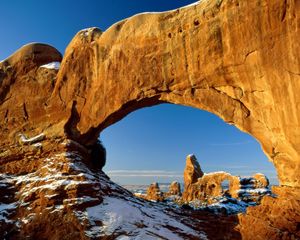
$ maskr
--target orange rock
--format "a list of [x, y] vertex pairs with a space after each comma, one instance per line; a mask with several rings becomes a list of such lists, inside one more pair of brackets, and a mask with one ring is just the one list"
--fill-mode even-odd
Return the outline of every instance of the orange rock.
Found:
[[146, 197], [147, 200], [158, 201], [163, 201], [164, 199], [163, 193], [161, 191], [159, 187], [158, 183], [155, 182], [153, 183], [148, 187]]
[[195, 155], [191, 155], [188, 155], [186, 159], [186, 163], [184, 171], [184, 186], [186, 189], [189, 185], [194, 183], [197, 182], [198, 178], [202, 177], [203, 175], [203, 173]]
[[170, 184], [169, 189], [169, 190], [167, 194], [169, 196], [176, 195], [181, 196], [181, 188], [180, 183], [176, 182], [178, 181], [174, 181]]
[[287, 239], [298, 239], [300, 236], [300, 231], [298, 225], [300, 221], [300, 215], [298, 209], [300, 209], [300, 191], [294, 188], [286, 187], [273, 187], [272, 190], [278, 197], [265, 196], [259, 206], [249, 207], [246, 214], [239, 214], [239, 224], [238, 228], [244, 239], [272, 239], [276, 240]]
[[255, 181], [255, 187], [258, 188], [265, 188], [269, 186], [269, 181], [267, 177], [264, 174], [258, 173], [254, 175], [253, 174], [253, 178], [257, 181]]
[[[195, 200], [199, 200], [210, 204], [218, 200], [215, 199], [224, 196], [230, 196], [237, 199], [242, 200], [246, 202], [255, 202], [259, 203], [262, 197], [267, 194], [270, 194], [270, 191], [266, 188], [268, 185], [268, 179], [264, 175], [259, 173], [250, 178], [243, 178], [235, 176], [223, 171], [219, 172], [214, 172], [203, 174], [200, 168], [200, 166], [195, 157], [189, 155], [187, 158], [184, 174], [185, 186], [183, 194], [183, 200], [186, 202], [190, 202]], [[227, 183], [227, 188], [223, 186], [226, 181]], [[201, 177], [197, 177], [201, 175]]]
[[[59, 70], [45, 68], [41, 65], [54, 61], [61, 62], [61, 55], [57, 50], [47, 45], [39, 44], [28, 45], [0, 63], [0, 172], [7, 174], [32, 174], [43, 168], [45, 159], [57, 150], [59, 144], [65, 138], [75, 140], [87, 150], [80, 159], [93, 169], [89, 152], [96, 142], [101, 131], [137, 109], [166, 102], [190, 106], [208, 111], [217, 115], [225, 121], [254, 136], [260, 143], [266, 155], [275, 165], [281, 187], [277, 199], [266, 197], [260, 206], [254, 208], [240, 218], [240, 231], [245, 239], [300, 238], [298, 226], [299, 221], [300, 153], [299, 123], [300, 57], [299, 6], [298, 1], [265, 0], [243, 1], [220, 1], [208, 0], [182, 9], [161, 13], [137, 15], [117, 23], [102, 33], [99, 29], [93, 28], [81, 31], [73, 39], [67, 49]], [[76, 229], [77, 233], [68, 238], [84, 239], [84, 226], [78, 230], [81, 222], [75, 220], [71, 204], [66, 203], [68, 214], [60, 213], [56, 216], [46, 214], [47, 200], [42, 200], [44, 192], [29, 193], [31, 211], [20, 206], [18, 210], [20, 216], [26, 216], [34, 211], [39, 212], [44, 208], [43, 219], [38, 216], [21, 236], [27, 236], [30, 232], [33, 239], [45, 238], [44, 228], [48, 227], [50, 234], [56, 232], [56, 227], [66, 229], [72, 232]], [[46, 135], [42, 149], [36, 153], [32, 151], [33, 145], [19, 146], [19, 134], [23, 134], [29, 139], [42, 133]], [[71, 191], [61, 188], [59, 201], [67, 196], [80, 196], [87, 188], [76, 188]], [[47, 176], [54, 176], [58, 168], [63, 170], [72, 179], [72, 171], [64, 165], [65, 161], [59, 158], [54, 172], [49, 172]], [[200, 173], [188, 177], [186, 182], [194, 187]], [[10, 187], [15, 187], [17, 192], [25, 186], [12, 182]], [[104, 187], [103, 195], [118, 191]], [[22, 200], [20, 195], [15, 195], [14, 200]], [[6, 225], [5, 229], [17, 229]], [[54, 223], [49, 230], [50, 220]]]

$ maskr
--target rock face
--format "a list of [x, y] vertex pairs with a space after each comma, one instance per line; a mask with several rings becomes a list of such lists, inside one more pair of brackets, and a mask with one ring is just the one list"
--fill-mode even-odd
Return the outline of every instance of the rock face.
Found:
[[158, 183], [155, 182], [153, 183], [148, 187], [146, 197], [147, 200], [158, 201], [163, 201], [164, 199], [163, 193], [161, 191], [159, 187]]
[[51, 94], [54, 89], [56, 77], [58, 70], [54, 68], [48, 68], [42, 65], [52, 62], [60, 62], [63, 56], [54, 48], [48, 45], [36, 43], [32, 43], [24, 46], [8, 58], [0, 63], [0, 127], [1, 145], [5, 144], [5, 142], [14, 143], [19, 140], [18, 134], [23, 133], [22, 129], [31, 129], [31, 132], [27, 131], [28, 136], [39, 133], [51, 123], [46, 119], [47, 111], [46, 111]]
[[175, 195], [177, 196], [181, 196], [181, 188], [180, 183], [179, 183], [175, 181], [174, 181], [170, 184], [169, 189], [169, 190], [167, 194], [169, 196]]
[[[238, 215], [240, 223], [238, 227], [242, 235], [246, 240], [251, 239], [293, 239], [298, 239], [300, 235], [299, 224], [300, 220], [300, 216], [299, 211], [293, 211], [292, 209], [300, 209], [300, 191], [289, 187], [273, 187], [272, 192], [277, 195], [277, 199], [270, 196], [264, 197], [260, 205], [255, 207], [249, 207], [246, 215]], [[256, 226], [253, 228], [248, 226]]]
[[188, 155], [186, 159], [186, 165], [184, 171], [184, 187], [187, 188], [188, 188], [188, 186], [196, 182], [197, 182], [198, 178], [202, 177], [203, 175], [203, 173], [199, 164], [196, 158], [196, 156], [191, 154], [192, 155]]
[[185, 183], [185, 188], [183, 194], [183, 199], [188, 202], [195, 200], [206, 200], [210, 201], [211, 198], [218, 197], [222, 196], [224, 193], [222, 186], [222, 182], [226, 180], [230, 180], [234, 177], [229, 174], [230, 173], [222, 172], [217, 172], [213, 173], [209, 173], [204, 175], [195, 182], [193, 184], [187, 185]]
[[268, 187], [269, 185], [269, 181], [267, 177], [264, 174], [258, 173], [254, 175], [253, 178], [255, 181], [254, 180], [255, 184], [256, 189], [257, 188], [261, 188]]
[[146, 194], [143, 194], [137, 193], [134, 195], [140, 198], [145, 199], [149, 201], [162, 202], [168, 201], [172, 203], [172, 204], [175, 203], [182, 202], [181, 193], [180, 183], [179, 183], [175, 181], [170, 184], [168, 192], [162, 192], [160, 189], [159, 184], [155, 182], [151, 184], [150, 185], [147, 190]]
[[[42, 218], [35, 214], [32, 220], [25, 219], [26, 224], [15, 224], [21, 228], [0, 227], [7, 235], [22, 232], [38, 238], [44, 238], [44, 226], [49, 226], [50, 219], [58, 219], [56, 227], [72, 232], [76, 227], [73, 238], [84, 239], [89, 229], [77, 224], [78, 217], [73, 210], [72, 201], [63, 203], [66, 210], [49, 209], [47, 197], [55, 194], [40, 194], [41, 188], [31, 188], [36, 192], [29, 196], [22, 196], [22, 189], [26, 189], [26, 181], [20, 182], [19, 175], [27, 176], [33, 180], [44, 176], [40, 171], [49, 171], [44, 166], [49, 159], [54, 158], [58, 169], [67, 171], [63, 175], [67, 182], [77, 178], [64, 163], [64, 159], [55, 155], [68, 151], [64, 148], [55, 152], [57, 144], [66, 140], [77, 142], [80, 149], [80, 161], [99, 172], [104, 160], [91, 158], [91, 153], [102, 130], [121, 119], [131, 112], [140, 108], [165, 102], [190, 106], [212, 112], [227, 122], [252, 135], [260, 142], [265, 153], [277, 169], [280, 185], [277, 198], [269, 198], [240, 218], [240, 232], [246, 240], [248, 235], [276, 239], [300, 237], [297, 225], [299, 221], [300, 161], [299, 113], [300, 99], [299, 95], [300, 85], [299, 3], [295, 0], [214, 1], [206, 0], [188, 7], [163, 13], [137, 15], [117, 23], [104, 32], [94, 28], [83, 30], [76, 35], [66, 50], [59, 69], [41, 67], [53, 61], [61, 62], [61, 54], [51, 46], [40, 44], [27, 45], [0, 63], [0, 168], [2, 183], [6, 186], [1, 201], [7, 207], [0, 214], [12, 220], [4, 223], [14, 225], [18, 218], [34, 212], [42, 212]], [[82, 188], [57, 190], [62, 199], [67, 196], [71, 199], [84, 193]], [[21, 138], [27, 140], [41, 134], [45, 137], [40, 143], [20, 145]], [[113, 185], [109, 185], [103, 195], [116, 191]], [[260, 222], [259, 235], [251, 226]], [[102, 196], [90, 195], [100, 201]], [[275, 211], [280, 209], [281, 214], [278, 218]], [[105, 181], [97, 175], [97, 182]], [[56, 170], [46, 175], [55, 176]], [[25, 203], [30, 207], [24, 211]], [[96, 230], [97, 221], [92, 224]], [[44, 180], [36, 186], [42, 186]]]
[[[188, 203], [197, 200], [211, 204], [215, 202], [218, 202], [220, 197], [229, 196], [233, 198], [247, 202], [260, 203], [262, 197], [272, 192], [268, 188], [269, 182], [266, 176], [260, 173], [255, 174], [253, 177], [245, 178], [234, 176], [226, 172], [215, 172], [203, 174], [201, 170], [199, 171], [200, 167], [199, 163], [194, 155], [192, 155], [192, 162], [191, 159], [191, 154], [187, 158], [185, 171], [184, 174], [184, 184], [185, 186], [183, 194], [183, 201]], [[197, 180], [191, 181], [191, 177], [187, 176], [201, 176], [202, 177], [197, 177]], [[201, 174], [194, 174], [194, 172], [199, 172], [201, 171]], [[192, 171], [193, 169], [197, 169], [196, 171]], [[190, 167], [195, 166], [197, 167]]]

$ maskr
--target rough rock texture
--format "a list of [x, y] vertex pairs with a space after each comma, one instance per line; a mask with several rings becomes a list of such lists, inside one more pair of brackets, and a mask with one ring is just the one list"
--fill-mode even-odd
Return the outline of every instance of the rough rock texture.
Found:
[[258, 173], [254, 175], [253, 174], [253, 178], [257, 181], [255, 181], [255, 187], [257, 188], [261, 188], [268, 187], [269, 185], [269, 181], [267, 177], [264, 174]]
[[215, 172], [211, 173], [205, 174], [200, 178], [198, 178], [197, 182], [186, 186], [183, 193], [183, 199], [188, 202], [199, 199], [200, 200], [209, 200], [212, 198], [221, 196], [225, 194], [222, 187], [222, 182], [226, 180], [228, 180], [230, 183], [232, 178], [234, 178], [235, 177], [230, 174], [225, 172]]
[[[141, 14], [117, 23], [102, 33], [95, 28], [81, 31], [74, 38], [67, 49], [57, 79], [49, 111], [61, 112], [57, 117], [51, 116], [51, 123], [65, 124], [62, 130], [71, 138], [76, 139], [83, 144], [89, 144], [95, 140], [103, 129], [118, 121], [131, 112], [140, 108], [166, 102], [191, 106], [209, 111], [221, 117], [225, 121], [254, 136], [261, 144], [266, 154], [278, 170], [279, 181], [282, 185], [298, 187], [300, 183], [299, 158], [299, 118], [297, 89], [299, 89], [300, 68], [299, 59], [299, 5], [296, 0], [287, 1], [277, 0], [272, 2], [259, 0], [251, 1], [219, 1], [211, 0], [178, 10], [156, 14]], [[51, 127], [56, 129], [56, 124]]]
[[52, 69], [41, 67], [45, 64], [52, 62], [60, 62], [63, 56], [54, 48], [48, 45], [36, 43], [32, 43], [24, 46], [7, 59], [0, 63], [0, 129], [1, 145], [8, 141], [15, 143], [18, 134], [23, 133], [23, 129], [27, 129], [27, 134], [34, 134], [42, 131], [53, 123], [47, 119], [47, 107], [49, 103], [49, 99], [54, 88], [57, 73], [57, 69]]
[[[255, 239], [270, 239], [274, 240], [291, 239], [300, 239], [300, 230], [299, 226], [300, 220], [300, 191], [290, 187], [273, 187], [272, 192], [276, 194], [277, 198], [267, 196], [262, 199], [261, 205], [254, 207], [248, 207], [246, 215], [239, 215], [239, 219], [240, 223], [238, 229], [245, 240]], [[254, 227], [248, 227], [250, 226], [256, 226]]]
[[[224, 1], [206, 0], [188, 7], [163, 13], [149, 14], [141, 14], [117, 23], [102, 33], [99, 29], [93, 28], [80, 31], [74, 38], [66, 50], [60, 70], [48, 69], [41, 66], [50, 62], [61, 60], [61, 55], [51, 46], [36, 44], [26, 46], [6, 60], [0, 63], [0, 173], [15, 176], [1, 176], [9, 187], [4, 187], [1, 203], [11, 202], [10, 197], [14, 196], [13, 202], [21, 204], [22, 195], [13, 195], [19, 191], [18, 175], [39, 174], [38, 170], [45, 164], [43, 156], [47, 143], [54, 152], [57, 139], [68, 139], [75, 140], [86, 149], [83, 159], [92, 161], [91, 152], [101, 131], [124, 117], [129, 113], [140, 108], [166, 102], [184, 105], [206, 110], [219, 116], [225, 121], [254, 136], [261, 144], [264, 151], [277, 170], [280, 184], [278, 197], [267, 200], [240, 218], [240, 230], [243, 237], [254, 235], [253, 224], [261, 223], [259, 230], [261, 238], [272, 236], [290, 238], [294, 236], [300, 237], [298, 224], [300, 176], [300, 116], [299, 112], [300, 100], [299, 93], [300, 85], [299, 0], [258, 0], [248, 1], [232, 0]], [[46, 213], [40, 220], [59, 219], [64, 225], [58, 228], [72, 231], [75, 227], [82, 238], [87, 237], [76, 224], [67, 225], [72, 216], [59, 211], [58, 216]], [[45, 232], [43, 226], [49, 226], [48, 222], [43, 225], [29, 222], [25, 227], [16, 228], [4, 227], [4, 230], [23, 231], [41, 238]], [[19, 145], [20, 137], [22, 133], [25, 140], [41, 134], [45, 136], [45, 145]], [[33, 208], [27, 209], [32, 213], [47, 211], [38, 191], [34, 196], [39, 198]], [[17, 205], [15, 218], [22, 216], [22, 206]], [[15, 205], [6, 204], [7, 212], [11, 212]], [[113, 185], [108, 185], [108, 192], [116, 191]], [[81, 190], [74, 190], [73, 194], [80, 196]], [[66, 203], [67, 209], [71, 212], [72, 206]], [[59, 157], [55, 162], [64, 162]], [[280, 210], [281, 215], [276, 215], [276, 210]], [[35, 201], [33, 196], [29, 204]], [[21, 184], [26, 189], [26, 182]], [[7, 220], [7, 224], [15, 224]]]
[[[187, 158], [186, 165], [184, 173], [184, 184], [185, 186], [183, 194], [183, 201], [187, 203], [197, 200], [211, 204], [219, 200], [217, 199], [224, 196], [229, 196], [242, 201], [247, 202], [252, 202], [259, 203], [264, 195], [272, 193], [268, 190], [269, 182], [266, 176], [260, 173], [256, 174], [252, 177], [243, 178], [238, 176], [234, 176], [229, 173], [221, 171], [222, 172], [217, 172], [205, 173], [204, 175], [201, 170], [201, 174], [195, 174], [195, 172], [199, 172], [200, 166], [195, 156], [190, 154]], [[197, 177], [197, 180], [191, 181], [192, 177], [190, 176], [198, 176], [201, 175], [201, 177]], [[191, 155], [193, 160], [191, 162]]]
[[196, 182], [197, 182], [198, 178], [202, 177], [203, 175], [203, 173], [200, 166], [198, 161], [197, 160], [196, 156], [191, 154], [192, 155], [188, 155], [186, 159], [186, 163], [184, 171], [184, 177], [183, 175], [184, 181], [184, 188], [186, 189], [192, 184]]
[[164, 199], [163, 193], [161, 191], [159, 187], [159, 184], [155, 182], [151, 184], [150, 185], [147, 190], [146, 198], [147, 200], [158, 201], [163, 201]]
[[170, 190], [166, 193], [168, 196], [177, 195], [177, 196], [181, 196], [181, 187], [179, 182], [175, 181], [174, 181], [170, 184], [169, 189]]

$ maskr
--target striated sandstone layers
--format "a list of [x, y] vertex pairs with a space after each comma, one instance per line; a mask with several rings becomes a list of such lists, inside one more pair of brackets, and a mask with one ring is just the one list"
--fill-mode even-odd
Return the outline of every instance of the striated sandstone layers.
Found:
[[[97, 28], [82, 30], [74, 38], [68, 47], [62, 60], [60, 70], [43, 68], [42, 65], [54, 61], [61, 62], [61, 55], [52, 47], [41, 44], [32, 44], [24, 47], [0, 64], [0, 127], [1, 155], [0, 170], [1, 174], [32, 174], [45, 164], [42, 157], [43, 151], [55, 149], [57, 142], [69, 139], [77, 141], [85, 150], [84, 160], [93, 167], [95, 162], [91, 156], [99, 134], [103, 129], [120, 120], [131, 112], [140, 108], [166, 102], [191, 106], [214, 113], [227, 122], [252, 135], [260, 142], [265, 153], [277, 169], [280, 185], [277, 199], [266, 200], [258, 207], [253, 208], [240, 218], [240, 231], [245, 239], [255, 233], [256, 238], [266, 239], [270, 236], [275, 239], [300, 236], [299, 229], [300, 156], [299, 115], [300, 98], [298, 93], [300, 88], [299, 2], [295, 0], [260, 0], [248, 1], [232, 0], [224, 1], [206, 0], [188, 7], [163, 13], [147, 14], [140, 14], [117, 23], [103, 33]], [[28, 139], [42, 133], [46, 136], [42, 145], [22, 147], [19, 143], [21, 133]], [[15, 181], [10, 181], [10, 188], [4, 188], [7, 196], [13, 195], [14, 201], [19, 201], [21, 196], [14, 196], [12, 189], [17, 187]], [[252, 224], [262, 223], [259, 232], [253, 231]], [[34, 205], [34, 209], [46, 209], [46, 205], [40, 203]], [[33, 233], [38, 225], [29, 224], [27, 229]], [[72, 194], [79, 194], [82, 190], [74, 190]], [[44, 198], [39, 194], [34, 194], [37, 199]], [[33, 198], [29, 198], [29, 202], [33, 203]], [[57, 162], [64, 161], [58, 157]], [[97, 161], [105, 161], [102, 157]]]

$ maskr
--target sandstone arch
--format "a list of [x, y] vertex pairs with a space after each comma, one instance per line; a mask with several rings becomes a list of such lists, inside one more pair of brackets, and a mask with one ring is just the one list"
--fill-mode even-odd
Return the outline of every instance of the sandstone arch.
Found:
[[[241, 218], [241, 232], [247, 233], [249, 226], [254, 223], [261, 224], [266, 231], [280, 237], [274, 229], [284, 229], [296, 235], [299, 209], [300, 163], [299, 111], [300, 101], [298, 94], [300, 86], [299, 4], [298, 0], [276, 1], [241, 1], [237, 0], [219, 1], [207, 0], [178, 10], [154, 14], [141, 14], [115, 24], [103, 33], [97, 28], [83, 30], [78, 33], [67, 48], [58, 72], [54, 69], [45, 69], [40, 66], [51, 61], [61, 61], [61, 55], [50, 46], [32, 44], [0, 63], [0, 110], [1, 172], [30, 172], [42, 163], [30, 161], [33, 165], [26, 165], [29, 160], [24, 158], [24, 164], [18, 168], [9, 162], [22, 160], [22, 155], [14, 144], [19, 133], [25, 133], [29, 137], [43, 132], [51, 144], [45, 146], [50, 151], [57, 139], [66, 137], [77, 141], [86, 147], [94, 144], [100, 132], [132, 111], [144, 107], [166, 102], [191, 106], [209, 111], [221, 117], [225, 121], [254, 136], [261, 144], [266, 154], [276, 167], [281, 187], [275, 189], [279, 199], [264, 198], [261, 206], [247, 212], [247, 216]], [[279, 211], [280, 219], [272, 213], [272, 209]], [[251, 230], [246, 236], [255, 236], [256, 232]]]
[[[65, 135], [86, 145], [92, 144], [103, 129], [124, 117], [130, 112], [140, 108], [166, 102], [191, 106], [209, 111], [219, 116], [227, 122], [252, 135], [262, 144], [263, 149], [278, 171], [280, 185], [298, 187], [300, 179], [299, 142], [299, 98], [296, 93], [299, 88], [299, 49], [298, 39], [299, 5], [296, 1], [289, 1], [287, 5], [278, 0], [271, 3], [262, 1], [243, 2], [235, 1], [218, 2], [207, 1], [170, 12], [150, 14], [140, 14], [115, 24], [103, 33], [97, 28], [82, 30], [76, 35], [66, 50], [55, 85], [47, 86], [47, 91], [41, 94], [46, 106], [41, 107], [31, 101], [21, 100], [23, 106], [12, 108], [11, 97], [15, 90], [1, 92], [1, 111], [5, 121], [2, 125], [3, 142], [14, 137], [20, 129], [44, 129], [48, 135]], [[1, 64], [1, 90], [6, 89], [7, 82], [22, 88], [20, 84], [25, 73], [35, 79], [51, 77], [42, 75], [35, 70], [46, 61], [60, 60], [61, 56], [48, 46], [42, 44], [38, 51], [27, 49], [36, 48], [37, 44], [26, 46]], [[10, 118], [8, 112], [17, 113]], [[28, 118], [26, 111], [32, 112]], [[11, 121], [13, 127], [9, 128]]]
[[[227, 122], [252, 135], [262, 144], [263, 149], [278, 171], [280, 184], [288, 186], [299, 186], [299, 116], [298, 112], [299, 100], [296, 93], [299, 88], [299, 47], [297, 43], [300, 34], [297, 25], [299, 21], [299, 5], [294, 1], [285, 4], [280, 1], [267, 2], [263, 1], [242, 2], [236, 1], [217, 2], [213, 1], [207, 1], [178, 10], [156, 14], [141, 14], [117, 23], [103, 33], [95, 28], [84, 30], [78, 33], [67, 48], [58, 77], [53, 95], [52, 106], [56, 109], [68, 109], [62, 118], [70, 120], [65, 127], [68, 135], [87, 145], [106, 127], [120, 119], [130, 112], [139, 108], [166, 102], [191, 106], [209, 111], [219, 116]], [[78, 118], [70, 117], [70, 108], [78, 114]]]

